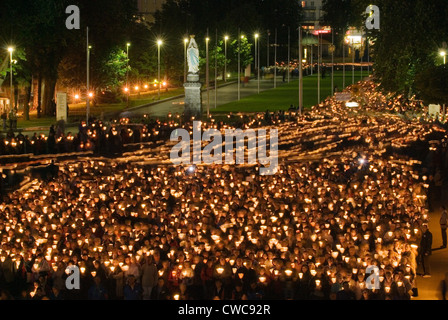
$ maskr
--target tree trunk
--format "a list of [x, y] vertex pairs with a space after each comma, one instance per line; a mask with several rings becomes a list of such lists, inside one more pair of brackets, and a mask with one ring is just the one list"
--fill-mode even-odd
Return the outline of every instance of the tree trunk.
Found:
[[31, 83], [26, 87], [25, 88], [25, 93], [24, 108], [24, 112], [25, 120], [29, 120], [29, 113], [31, 97], [31, 89], [32, 83]]
[[45, 116], [55, 116], [56, 108], [55, 100], [54, 98], [55, 92], [55, 88], [57, 80], [56, 77], [46, 77], [43, 79], [44, 83], [42, 102], [43, 109], [42, 111]]
[[41, 100], [42, 94], [42, 77], [39, 73], [37, 87], [37, 117], [39, 118], [41, 117], [42, 105], [42, 98]]
[[14, 84], [14, 108], [17, 112], [18, 111], [18, 107], [19, 93], [19, 89], [17, 84]]

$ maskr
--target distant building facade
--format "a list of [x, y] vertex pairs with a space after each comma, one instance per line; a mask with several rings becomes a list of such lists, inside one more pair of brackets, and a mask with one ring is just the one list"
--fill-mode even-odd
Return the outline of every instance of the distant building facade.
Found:
[[167, 1], [165, 0], [137, 0], [138, 9], [142, 20], [146, 22], [150, 23], [154, 22], [154, 15], [156, 11], [161, 9], [163, 4]]
[[312, 30], [311, 26], [317, 29], [320, 24], [320, 20], [322, 17], [324, 12], [322, 11], [323, 0], [301, 0], [300, 3], [303, 11], [304, 25], [310, 27]]

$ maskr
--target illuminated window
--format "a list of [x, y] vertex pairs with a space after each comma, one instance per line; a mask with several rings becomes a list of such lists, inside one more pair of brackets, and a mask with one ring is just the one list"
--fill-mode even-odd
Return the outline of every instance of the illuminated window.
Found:
[[301, 1], [301, 6], [304, 7], [306, 6], [306, 1]]

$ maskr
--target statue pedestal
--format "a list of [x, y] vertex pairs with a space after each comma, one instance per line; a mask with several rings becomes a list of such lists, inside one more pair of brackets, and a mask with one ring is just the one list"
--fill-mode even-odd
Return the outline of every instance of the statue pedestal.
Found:
[[196, 120], [200, 120], [202, 116], [202, 108], [201, 89], [202, 85], [199, 81], [199, 74], [193, 74], [189, 73], [187, 76], [187, 81], [184, 85], [185, 91], [185, 102], [184, 117], [186, 121], [191, 121], [191, 117], [195, 117]]

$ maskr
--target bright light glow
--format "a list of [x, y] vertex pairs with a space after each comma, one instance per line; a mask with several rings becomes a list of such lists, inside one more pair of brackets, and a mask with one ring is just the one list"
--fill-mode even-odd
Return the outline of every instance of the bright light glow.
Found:
[[359, 161], [360, 164], [363, 165], [366, 163], [366, 160], [362, 158], [360, 158]]
[[184, 40], [184, 43], [187, 43], [188, 41], [188, 39], [186, 37]]
[[125, 87], [124, 90], [126, 92], [130, 91], [129, 90], [129, 88]]
[[316, 30], [312, 33], [315, 35], [322, 34], [327, 34], [331, 33], [331, 30], [321, 29], [320, 30]]
[[362, 37], [360, 36], [348, 35], [346, 38], [348, 43], [356, 44], [360, 44], [362, 40]]
[[346, 107], [352, 107], [350, 108], [355, 107], [359, 107], [359, 104], [356, 102], [346, 102]]
[[168, 84], [165, 82], [163, 82], [163, 86], [166, 86]]
[[14, 48], [12, 47], [8, 47], [8, 52], [12, 53], [14, 50]]
[[227, 40], [230, 38], [227, 36], [225, 36], [224, 39]]
[[207, 37], [206, 40], [207, 41], [211, 40]]
[[243, 35], [241, 35], [241, 39], [244, 39], [246, 37]]
[[76, 100], [80, 98], [78, 94], [77, 93], [74, 97]]
[[131, 46], [131, 44], [129, 43], [127, 43], [127, 47]]
[[162, 43], [162, 40], [158, 40], [157, 43], [159, 46], [162, 45], [163, 41]]
[[148, 87], [148, 85], [145, 84], [144, 87], [146, 90]]
[[447, 53], [445, 52], [447, 51], [442, 51], [444, 50], [440, 51], [440, 56], [445, 57]]
[[88, 97], [93, 97], [93, 93], [91, 92], [90, 91], [88, 95], [90, 96]]
[[193, 166], [191, 166], [187, 169], [188, 173], [194, 173], [195, 171], [195, 167]]
[[137, 92], [139, 90], [139, 86], [135, 86], [134, 90], [135, 89]]
[[257, 32], [255, 35], [255, 38], [258, 38], [259, 36], [259, 34]]

